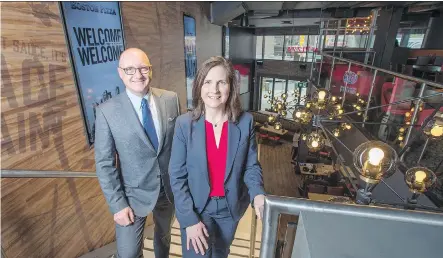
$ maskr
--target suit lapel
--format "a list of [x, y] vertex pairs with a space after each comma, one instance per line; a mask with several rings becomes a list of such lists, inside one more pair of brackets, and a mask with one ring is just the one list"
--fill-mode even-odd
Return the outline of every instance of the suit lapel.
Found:
[[210, 185], [208, 171], [207, 157], [206, 148], [206, 139], [205, 120], [204, 116], [201, 116], [197, 121], [193, 123], [193, 127], [192, 138], [194, 144], [193, 148], [197, 153], [196, 157], [199, 164], [202, 169], [203, 175], [206, 179], [206, 180], [209, 186]]
[[161, 92], [154, 88], [151, 88], [153, 96], [157, 111], [160, 127], [159, 145], [158, 149], [158, 153], [160, 153], [163, 146], [166, 133], [166, 123], [167, 119], [166, 116], [167, 114], [166, 109], [166, 105], [165, 101], [161, 96]]
[[226, 164], [226, 168], [224, 182], [226, 182], [230, 175], [232, 171], [232, 167], [235, 159], [241, 134], [240, 135], [240, 130], [236, 124], [232, 122], [228, 122], [228, 148]]
[[142, 141], [152, 149], [152, 151], [155, 151], [153, 146], [149, 140], [147, 136], [135, 110], [126, 92], [127, 91], [120, 93], [124, 95], [121, 99], [123, 112], [124, 113], [129, 124], [128, 128], [134, 128], [137, 134], [142, 140]]

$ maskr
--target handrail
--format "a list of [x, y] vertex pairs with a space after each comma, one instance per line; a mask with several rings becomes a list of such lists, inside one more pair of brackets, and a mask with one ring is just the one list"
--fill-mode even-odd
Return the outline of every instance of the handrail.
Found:
[[360, 62], [352, 60], [334, 56], [322, 52], [321, 55], [339, 60], [340, 61], [346, 62], [361, 66], [386, 73], [394, 76], [400, 78], [407, 80], [412, 81], [419, 83], [426, 83], [426, 85], [429, 85], [438, 88], [443, 89], [443, 85], [438, 83], [433, 82], [431, 81], [418, 78], [394, 72], [381, 68], [375, 66], [364, 64]]
[[96, 178], [97, 176], [95, 172], [87, 172], [65, 171], [50, 171], [28, 170], [12, 170], [2, 169], [1, 172], [1, 177], [4, 178]]
[[331, 50], [325, 50], [327, 51], [323, 51], [323, 53], [335, 53], [339, 52], [348, 53], [376, 53], [376, 51], [372, 50], [367, 51], [357, 50], [335, 50], [337, 51]]
[[440, 214], [397, 209], [381, 207], [375, 207], [363, 205], [351, 205], [328, 202], [317, 201], [300, 199], [288, 197], [266, 196], [265, 202], [260, 258], [265, 258], [274, 257], [275, 248], [276, 248], [277, 233], [279, 214], [300, 215], [301, 212], [320, 212], [325, 214], [348, 215], [364, 218], [369, 218], [403, 222], [410, 223], [415, 223], [443, 227], [443, 216]]

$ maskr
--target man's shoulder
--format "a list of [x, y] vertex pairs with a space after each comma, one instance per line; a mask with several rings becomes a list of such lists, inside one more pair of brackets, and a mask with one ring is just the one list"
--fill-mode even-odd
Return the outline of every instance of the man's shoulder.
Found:
[[178, 97], [177, 93], [172, 91], [167, 90], [158, 88], [154, 88], [153, 86], [152, 90], [156, 92], [164, 98], [174, 98], [174, 100], [177, 96]]
[[103, 111], [111, 110], [115, 108], [120, 106], [122, 98], [124, 98], [126, 94], [125, 93], [121, 93], [117, 95], [98, 105], [97, 108]]

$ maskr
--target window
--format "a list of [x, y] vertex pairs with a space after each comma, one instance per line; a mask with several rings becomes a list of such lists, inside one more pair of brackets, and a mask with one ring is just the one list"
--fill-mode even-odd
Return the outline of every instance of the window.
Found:
[[[261, 102], [260, 100], [261, 105], [260, 110], [265, 111], [271, 108], [270, 99], [272, 98], [273, 82], [273, 78], [263, 77], [261, 79], [262, 84], [261, 87]], [[266, 95], [266, 99], [265, 97]]]
[[263, 59], [263, 36], [256, 36], [256, 59], [259, 60], [259, 59]]
[[264, 42], [265, 46], [264, 51], [264, 59], [282, 60], [283, 54], [283, 46], [284, 36], [264, 36], [265, 40]]
[[[270, 111], [271, 106], [270, 101], [272, 99], [277, 98], [281, 99], [282, 94], [287, 93], [287, 102], [290, 103], [289, 106], [292, 106], [305, 103], [300, 99], [305, 97], [307, 93], [306, 82], [302, 82], [294, 80], [290, 80], [278, 78], [261, 77], [261, 100], [259, 110], [266, 111]], [[292, 119], [292, 112], [288, 112], [286, 119]], [[300, 96], [295, 96], [294, 92], [296, 92]]]
[[308, 36], [306, 35], [294, 35], [292, 36], [285, 36], [286, 47], [285, 48], [285, 60], [298, 61], [305, 61], [307, 48], [308, 44]]
[[421, 48], [425, 34], [421, 34], [423, 33], [419, 34], [411, 34], [409, 35], [409, 39], [407, 45], [408, 48], [419, 49]]

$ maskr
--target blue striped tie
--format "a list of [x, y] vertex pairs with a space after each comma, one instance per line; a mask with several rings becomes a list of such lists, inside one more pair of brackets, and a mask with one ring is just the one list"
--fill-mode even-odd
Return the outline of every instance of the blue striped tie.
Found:
[[143, 97], [141, 104], [142, 110], [143, 126], [146, 133], [156, 152], [157, 152], [158, 148], [158, 140], [152, 116], [149, 106], [146, 99], [144, 98]]

